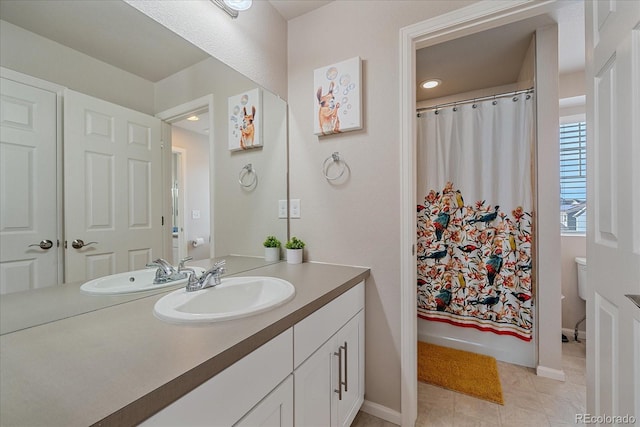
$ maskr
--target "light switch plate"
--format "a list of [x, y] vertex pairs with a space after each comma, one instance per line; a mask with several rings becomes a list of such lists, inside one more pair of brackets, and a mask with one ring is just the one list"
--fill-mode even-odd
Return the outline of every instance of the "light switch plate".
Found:
[[198, 210], [192, 210], [192, 219], [200, 219], [200, 211]]
[[278, 218], [287, 218], [287, 200], [279, 200], [278, 209]]
[[290, 217], [293, 218], [300, 218], [301, 216], [300, 199], [291, 199], [290, 202], [291, 203], [290, 210]]

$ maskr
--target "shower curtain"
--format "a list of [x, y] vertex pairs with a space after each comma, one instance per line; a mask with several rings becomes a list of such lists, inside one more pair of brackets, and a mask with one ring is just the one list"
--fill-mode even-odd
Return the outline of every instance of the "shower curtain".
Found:
[[417, 278], [418, 316], [424, 319], [515, 337], [527, 342], [532, 340], [533, 319], [532, 248], [532, 155], [534, 144], [533, 96], [529, 94], [520, 95], [422, 112], [418, 120], [418, 135]]

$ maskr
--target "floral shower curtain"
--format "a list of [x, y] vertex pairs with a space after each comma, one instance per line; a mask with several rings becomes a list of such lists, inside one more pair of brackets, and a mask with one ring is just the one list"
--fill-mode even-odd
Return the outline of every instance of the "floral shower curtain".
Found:
[[503, 335], [511, 335], [529, 342], [532, 338], [533, 316], [532, 251], [532, 207], [533, 97], [530, 93], [515, 96], [423, 112], [418, 119], [418, 144], [417, 269], [418, 315], [423, 319], [448, 323]]

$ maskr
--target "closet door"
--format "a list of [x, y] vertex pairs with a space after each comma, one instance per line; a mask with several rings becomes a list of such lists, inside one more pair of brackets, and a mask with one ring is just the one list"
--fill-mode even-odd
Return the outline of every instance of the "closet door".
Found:
[[3, 78], [0, 81], [1, 100], [0, 109], [0, 294], [50, 286], [58, 283], [58, 260], [59, 256], [57, 228], [57, 202], [56, 93], [50, 92]]

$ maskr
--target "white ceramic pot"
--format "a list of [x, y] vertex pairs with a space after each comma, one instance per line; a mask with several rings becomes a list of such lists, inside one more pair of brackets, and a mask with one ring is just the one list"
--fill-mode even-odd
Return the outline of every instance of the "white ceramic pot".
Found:
[[298, 264], [302, 263], [303, 257], [303, 249], [287, 249], [287, 262], [290, 264]]
[[265, 247], [265, 255], [264, 257], [266, 262], [275, 262], [280, 260], [280, 248], [278, 247]]

